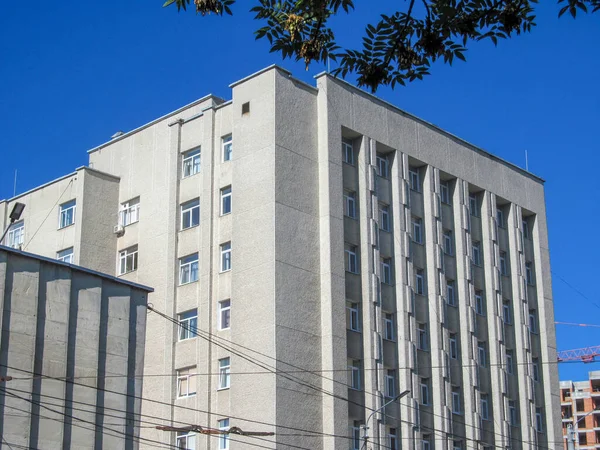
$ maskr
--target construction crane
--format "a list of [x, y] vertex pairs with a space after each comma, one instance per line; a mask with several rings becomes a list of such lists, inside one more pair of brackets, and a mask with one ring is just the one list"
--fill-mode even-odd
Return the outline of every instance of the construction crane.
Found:
[[600, 356], [600, 346], [594, 346], [592, 347], [587, 347], [578, 349], [566, 350], [557, 352], [557, 358], [558, 362], [575, 361], [581, 361], [585, 363], [589, 363], [594, 362], [596, 357]]

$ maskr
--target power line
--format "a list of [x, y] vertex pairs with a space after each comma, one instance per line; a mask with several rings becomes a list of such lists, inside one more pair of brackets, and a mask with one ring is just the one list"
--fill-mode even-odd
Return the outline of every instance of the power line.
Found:
[[560, 322], [556, 321], [555, 324], [571, 326], [585, 327], [600, 328], [600, 325], [594, 324], [577, 323], [565, 322]]
[[3, 435], [2, 437], [2, 441], [8, 446], [10, 450], [14, 450], [12, 446], [10, 446], [12, 445], [8, 443], [4, 437]]
[[553, 275], [563, 282], [566, 285], [583, 298], [592, 304], [597, 308], [600, 309], [600, 305], [595, 301], [592, 300], [578, 289], [571, 284], [558, 274], [554, 271], [551, 271], [552, 275]]

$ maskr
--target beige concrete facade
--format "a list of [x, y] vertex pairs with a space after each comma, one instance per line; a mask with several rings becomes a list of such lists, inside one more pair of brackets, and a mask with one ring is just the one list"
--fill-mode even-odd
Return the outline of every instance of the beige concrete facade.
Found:
[[0, 448], [87, 449], [106, 448], [128, 450], [138, 449], [140, 429], [133, 419], [139, 417], [141, 409], [146, 323], [146, 305], [151, 288], [127, 282], [88, 269], [0, 246], [0, 375], [3, 379], [0, 394]]
[[[137, 267], [121, 277], [155, 287], [149, 300], [157, 310], [177, 319], [195, 309], [199, 336], [181, 339], [181, 328], [155, 314], [148, 315], [146, 375], [195, 373], [195, 395], [181, 395], [177, 376], [146, 376], [143, 397], [164, 403], [144, 402], [143, 412], [175, 425], [192, 424], [213, 427], [226, 424], [256, 431], [274, 431], [277, 436], [258, 439], [233, 435], [227, 445], [233, 449], [262, 445], [280, 448], [343, 449], [362, 447], [352, 436], [373, 412], [401, 391], [409, 394], [368, 421], [371, 447], [430, 450], [559, 448], [560, 434], [556, 365], [556, 351], [543, 180], [345, 83], [325, 74], [316, 77], [316, 88], [294, 79], [283, 68], [271, 67], [231, 85], [232, 101], [209, 96], [89, 151], [89, 174], [106, 194], [96, 195], [102, 220], [86, 237], [74, 238], [75, 255], [92, 239], [99, 256], [85, 264], [118, 264], [120, 251], [137, 247]], [[119, 209], [137, 203], [138, 220], [113, 233]], [[189, 438], [189, 447], [217, 449], [226, 442], [199, 435]], [[145, 427], [142, 436], [179, 445], [176, 434]], [[55, 207], [58, 185], [44, 203], [26, 206], [36, 217]], [[229, 357], [231, 386], [219, 390], [219, 370]], [[220, 327], [220, 307], [229, 299], [231, 327]], [[62, 230], [47, 229], [43, 241], [51, 243]], [[223, 200], [231, 191], [231, 212], [223, 214]], [[46, 249], [40, 242], [40, 252], [49, 256], [63, 244]], [[231, 266], [221, 267], [229, 244]], [[197, 219], [189, 211], [198, 203]], [[38, 251], [34, 240], [27, 251]], [[234, 151], [228, 156], [229, 136]], [[26, 216], [26, 244], [30, 227]]]

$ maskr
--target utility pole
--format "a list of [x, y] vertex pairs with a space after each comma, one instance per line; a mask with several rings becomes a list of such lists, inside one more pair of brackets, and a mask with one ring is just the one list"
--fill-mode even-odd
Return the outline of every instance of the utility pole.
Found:
[[567, 427], [567, 450], [575, 450], [575, 433], [572, 424], [568, 424]]
[[362, 428], [363, 430], [363, 441], [362, 450], [368, 450], [368, 438], [369, 440], [368, 432], [369, 426], [368, 428], [368, 423], [372, 416], [386, 407], [392, 403], [402, 398], [410, 393], [410, 391], [406, 390], [392, 399], [376, 410], [369, 415]]

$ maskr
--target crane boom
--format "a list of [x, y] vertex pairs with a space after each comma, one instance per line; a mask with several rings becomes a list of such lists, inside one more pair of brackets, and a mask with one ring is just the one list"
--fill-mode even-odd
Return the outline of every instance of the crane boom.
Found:
[[594, 362], [596, 357], [600, 355], [600, 346], [592, 346], [578, 349], [566, 350], [557, 352], [557, 358], [558, 362], [571, 361], [581, 361], [585, 363], [589, 363]]

